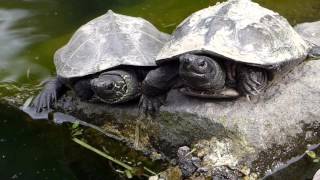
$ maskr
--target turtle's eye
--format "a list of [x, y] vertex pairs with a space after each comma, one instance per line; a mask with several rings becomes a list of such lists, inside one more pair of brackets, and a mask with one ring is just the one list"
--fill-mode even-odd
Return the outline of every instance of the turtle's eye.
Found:
[[207, 66], [207, 65], [206, 61], [200, 60], [198, 66], [199, 64], [199, 67], [203, 68]]

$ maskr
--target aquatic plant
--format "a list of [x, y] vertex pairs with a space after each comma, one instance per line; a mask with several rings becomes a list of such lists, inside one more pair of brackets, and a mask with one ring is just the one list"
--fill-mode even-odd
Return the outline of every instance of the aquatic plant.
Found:
[[107, 154], [108, 150], [104, 149], [103, 148], [104, 152], [88, 144], [84, 138], [81, 137], [84, 133], [84, 129], [83, 129], [78, 125], [80, 125], [79, 121], [75, 121], [70, 128], [71, 132], [71, 136], [73, 141], [83, 147], [101, 156], [118, 165], [123, 168], [125, 169], [123, 170], [117, 170], [116, 172], [126, 175], [126, 177], [130, 179], [134, 176], [144, 176], [148, 177], [153, 176], [158, 174], [154, 172], [148, 168], [144, 166], [140, 167], [131, 166]]

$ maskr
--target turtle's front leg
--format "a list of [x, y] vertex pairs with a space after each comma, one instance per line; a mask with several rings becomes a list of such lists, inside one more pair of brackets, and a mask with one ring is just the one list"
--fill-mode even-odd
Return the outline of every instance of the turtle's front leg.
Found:
[[225, 63], [226, 71], [226, 76], [227, 74], [226, 82], [227, 86], [232, 87], [232, 88], [236, 87], [236, 81], [237, 83], [236, 77], [237, 67], [237, 63], [232, 62], [228, 61]]
[[37, 112], [39, 113], [46, 110], [47, 109], [48, 111], [51, 107], [61, 95], [65, 92], [66, 88], [59, 78], [53, 78], [55, 79], [48, 80], [45, 84], [44, 88], [42, 90], [36, 97], [33, 101], [31, 105], [31, 107], [35, 107]]
[[159, 112], [160, 107], [165, 103], [166, 97], [169, 90], [176, 84], [178, 77], [178, 73], [179, 63], [175, 62], [173, 62], [168, 64], [160, 66], [160, 67], [156, 69], [149, 72], [146, 77], [142, 84], [142, 94], [139, 105], [140, 114], [147, 115], [154, 115]]
[[160, 107], [165, 104], [167, 94], [163, 94], [158, 96], [151, 97], [143, 94], [142, 95], [140, 99], [139, 104], [140, 115], [144, 115], [147, 116], [151, 115], [152, 116], [156, 115], [159, 111]]

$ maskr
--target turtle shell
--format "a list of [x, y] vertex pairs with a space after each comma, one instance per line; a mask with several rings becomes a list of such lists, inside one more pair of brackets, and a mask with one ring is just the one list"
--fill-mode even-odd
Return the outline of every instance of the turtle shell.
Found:
[[159, 31], [150, 23], [144, 19], [117, 14], [109, 10], [107, 13], [89, 22], [78, 29], [67, 44], [56, 52], [54, 56], [54, 61], [58, 75], [66, 78], [79, 77], [97, 73], [120, 65], [145, 66], [155, 66], [155, 57], [169, 37], [170, 36]]
[[194, 13], [182, 22], [177, 28], [168, 42], [164, 46], [157, 56], [157, 63], [173, 59], [182, 54], [190, 52], [193, 53], [202, 53], [222, 57], [233, 60], [240, 63], [247, 63], [256, 66], [268, 68], [274, 68], [283, 63], [289, 63], [292, 61], [300, 61], [306, 58], [310, 47], [295, 31], [285, 18], [274, 12], [260, 6], [256, 3], [246, 0], [230, 0], [201, 10]]

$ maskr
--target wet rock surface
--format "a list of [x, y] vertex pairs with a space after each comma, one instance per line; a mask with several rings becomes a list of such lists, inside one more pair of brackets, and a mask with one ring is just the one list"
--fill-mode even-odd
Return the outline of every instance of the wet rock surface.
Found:
[[178, 159], [178, 163], [180, 168], [182, 172], [182, 175], [186, 177], [192, 176], [193, 173], [199, 168], [200, 168], [201, 160], [197, 157], [192, 156], [192, 153], [190, 148], [186, 146], [184, 146], [179, 148], [177, 153]]
[[313, 180], [320, 180], [320, 170], [318, 170], [315, 175], [314, 174]]
[[263, 96], [259, 100], [249, 101], [245, 97], [231, 101], [204, 100], [184, 96], [174, 89], [169, 93], [166, 105], [162, 107], [159, 116], [155, 119], [138, 119], [137, 101], [129, 104], [112, 106], [103, 104], [96, 104], [81, 102], [71, 94], [62, 98], [57, 105], [58, 110], [73, 115], [78, 118], [98, 125], [107, 131], [125, 138], [138, 149], [154, 149], [169, 157], [175, 157], [179, 147], [187, 145], [194, 150], [194, 156], [201, 159], [201, 169], [213, 169], [218, 166], [242, 172], [242, 176], [248, 176], [255, 172], [262, 176], [265, 172], [302, 153], [306, 150], [307, 144], [314, 144], [319, 143], [320, 133], [319, 123], [320, 117], [320, 61], [315, 60], [305, 62], [283, 77], [279, 79], [269, 87]]
[[319, 40], [320, 32], [319, 30], [320, 26], [320, 21], [318, 21], [314, 22], [302, 23], [295, 26], [294, 28], [302, 37], [304, 39], [311, 44], [314, 45], [320, 46], [320, 38]]

